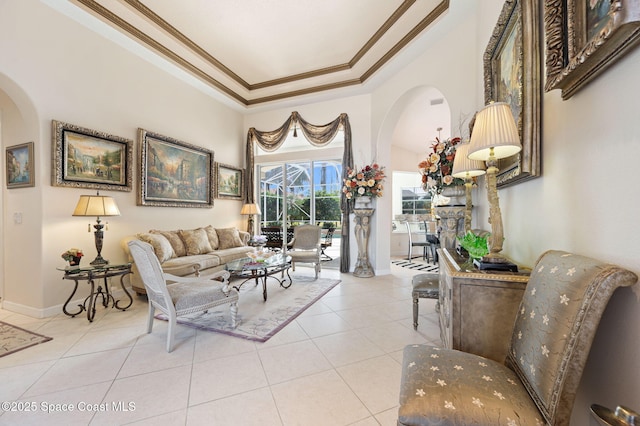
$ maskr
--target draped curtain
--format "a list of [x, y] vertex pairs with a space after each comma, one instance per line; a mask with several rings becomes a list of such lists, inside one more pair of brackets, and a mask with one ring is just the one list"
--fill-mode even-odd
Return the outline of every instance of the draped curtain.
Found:
[[[297, 125], [311, 145], [321, 147], [328, 145], [335, 137], [341, 128], [344, 133], [344, 150], [342, 164], [342, 178], [346, 178], [349, 168], [353, 168], [353, 160], [351, 132], [348, 115], [343, 113], [335, 120], [324, 125], [315, 125], [307, 122], [296, 112], [292, 112], [289, 118], [278, 129], [271, 131], [259, 131], [252, 127], [248, 132], [246, 146], [246, 175], [244, 191], [246, 203], [254, 203], [255, 178], [254, 173], [254, 143], [266, 152], [272, 152], [278, 149], [285, 141], [291, 128]], [[351, 206], [344, 195], [341, 191], [341, 203], [342, 223], [340, 272], [349, 272], [350, 264], [349, 229], [349, 216], [351, 212]]]

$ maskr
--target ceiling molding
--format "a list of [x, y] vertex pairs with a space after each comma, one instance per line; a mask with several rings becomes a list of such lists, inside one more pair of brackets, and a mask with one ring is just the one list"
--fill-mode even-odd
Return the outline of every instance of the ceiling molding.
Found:
[[[161, 17], [138, 0], [122, 0], [115, 4], [100, 0], [69, 0], [74, 4], [160, 55], [210, 86], [245, 106], [255, 105], [362, 84], [386, 64], [415, 38], [424, 31], [449, 9], [449, 0], [420, 0], [404, 0], [377, 29], [347, 62], [315, 68], [310, 70], [256, 82], [248, 82], [239, 70], [234, 71], [202, 46], [190, 38], [169, 22], [172, 16]], [[410, 24], [417, 19], [417, 12], [425, 14], [417, 24]], [[180, 2], [176, 2], [176, 7], [180, 8]], [[420, 7], [427, 10], [414, 10]], [[105, 6], [100, 1], [110, 6]]]

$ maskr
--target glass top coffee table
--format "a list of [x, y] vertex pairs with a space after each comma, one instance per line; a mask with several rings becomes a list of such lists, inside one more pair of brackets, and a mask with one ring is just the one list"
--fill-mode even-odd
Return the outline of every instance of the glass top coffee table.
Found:
[[[264, 301], [267, 301], [267, 279], [271, 278], [277, 281], [282, 288], [288, 288], [292, 285], [292, 280], [289, 273], [291, 266], [291, 257], [281, 253], [277, 253], [263, 261], [257, 262], [248, 257], [232, 261], [226, 264], [226, 268], [230, 273], [232, 277], [236, 277], [244, 280], [238, 285], [232, 285], [238, 292], [244, 283], [253, 279], [257, 286], [262, 280]], [[275, 276], [280, 272], [280, 277]]]

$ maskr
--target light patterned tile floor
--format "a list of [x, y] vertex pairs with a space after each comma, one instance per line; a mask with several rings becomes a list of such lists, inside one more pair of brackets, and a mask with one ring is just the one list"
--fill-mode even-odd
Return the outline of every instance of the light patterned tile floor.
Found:
[[258, 343], [178, 325], [174, 352], [165, 353], [166, 323], [157, 321], [150, 336], [145, 333], [147, 306], [145, 297], [138, 297], [127, 312], [100, 308], [92, 324], [82, 316], [70, 318], [62, 314], [47, 319], [35, 319], [0, 309], [1, 320], [53, 337], [52, 341], [0, 358], [0, 396], [2, 401], [20, 401], [13, 406], [22, 410], [13, 412], [0, 411], [0, 424], [35, 425], [222, 425], [332, 425], [391, 426], [396, 424], [403, 346], [414, 343], [441, 345], [434, 300], [420, 299], [420, 324], [416, 332], [412, 324], [411, 277], [418, 272], [391, 265], [392, 274], [365, 279], [327, 269], [322, 270], [321, 277], [342, 279], [340, 284], [266, 343]]

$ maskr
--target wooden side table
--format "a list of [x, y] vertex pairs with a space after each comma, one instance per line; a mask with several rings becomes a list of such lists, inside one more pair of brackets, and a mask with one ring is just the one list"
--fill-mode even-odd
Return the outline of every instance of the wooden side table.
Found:
[[530, 269], [520, 267], [520, 272], [478, 270], [469, 260], [460, 256], [452, 249], [439, 249], [440, 286], [439, 291], [441, 337], [445, 347], [483, 356], [502, 363], [506, 357], [517, 312], [530, 275]]
[[[88, 321], [92, 322], [94, 318], [96, 310], [96, 305], [98, 298], [102, 298], [102, 304], [106, 309], [111, 301], [111, 306], [123, 311], [129, 308], [133, 302], [133, 298], [124, 285], [124, 277], [131, 273], [131, 263], [124, 264], [111, 264], [84, 266], [70, 266], [56, 269], [65, 273], [62, 279], [73, 280], [75, 284], [71, 294], [63, 306], [63, 311], [66, 315], [74, 317], [86, 310]], [[85, 299], [83, 304], [78, 304], [79, 310], [76, 312], [68, 312], [67, 306], [74, 296], [77, 290], [79, 281], [86, 281], [90, 286], [90, 294]], [[116, 300], [110, 292], [107, 278], [120, 276], [120, 283], [121, 287], [129, 299], [129, 303], [125, 306], [120, 306], [120, 300]], [[104, 279], [104, 290], [101, 284], [96, 285], [95, 281]]]

